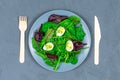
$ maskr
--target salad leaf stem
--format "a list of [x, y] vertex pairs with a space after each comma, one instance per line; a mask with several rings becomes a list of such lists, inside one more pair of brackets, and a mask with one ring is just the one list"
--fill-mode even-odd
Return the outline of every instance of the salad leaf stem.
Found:
[[45, 42], [50, 38], [51, 38], [54, 33], [54, 30], [53, 29], [49, 29], [47, 32], [46, 36], [45, 37]]
[[60, 56], [56, 65], [54, 69], [56, 71], [57, 71], [60, 64], [60, 61], [62, 57]]
[[67, 51], [65, 58], [65, 63], [66, 63], [69, 56], [68, 52]]
[[48, 58], [43, 54], [42, 53], [37, 51], [36, 54], [37, 54], [43, 58], [44, 59]]

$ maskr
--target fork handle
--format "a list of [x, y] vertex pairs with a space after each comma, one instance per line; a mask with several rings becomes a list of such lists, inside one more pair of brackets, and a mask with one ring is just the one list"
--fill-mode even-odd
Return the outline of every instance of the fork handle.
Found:
[[20, 40], [20, 54], [19, 59], [20, 63], [24, 63], [25, 59], [25, 38], [24, 40], [25, 36], [25, 32], [23, 31], [21, 31]]

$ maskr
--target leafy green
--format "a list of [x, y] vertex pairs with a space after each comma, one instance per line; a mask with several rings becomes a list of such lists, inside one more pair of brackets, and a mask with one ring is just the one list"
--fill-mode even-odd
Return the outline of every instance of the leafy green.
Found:
[[77, 50], [79, 51], [72, 51], [71, 54], [76, 54], [74, 55], [80, 54], [81, 50]]
[[56, 65], [54, 69], [55, 71], [59, 69], [58, 68], [60, 64], [61, 56], [60, 56]]
[[67, 30], [66, 31], [66, 32], [64, 36], [66, 39], [67, 40], [77, 40], [76, 36], [72, 34]]
[[67, 52], [65, 55], [65, 61], [64, 62], [66, 63], [69, 57], [69, 53]]
[[47, 59], [44, 59], [45, 63], [48, 65], [52, 67], [55, 67], [55, 61], [48, 59], [50, 58], [45, 58]]
[[37, 51], [41, 50], [39, 48], [39, 42], [36, 41], [35, 38], [32, 38], [32, 45], [35, 50]]
[[61, 37], [59, 37], [55, 40], [57, 40], [57, 45], [60, 46], [65, 44], [66, 43], [66, 39]]
[[45, 39], [44, 36], [39, 44], [40, 48], [42, 49], [45, 43]]
[[55, 67], [56, 63], [57, 65], [57, 60], [51, 60], [48, 58], [47, 57], [44, 53], [43, 55], [44, 51], [40, 51], [42, 52], [36, 52], [36, 54], [42, 57], [46, 64], [52, 67]]
[[75, 28], [77, 40], [79, 41], [83, 41], [86, 34], [85, 33], [82, 28], [82, 25], [80, 25], [80, 26]]
[[43, 51], [40, 51], [35, 53], [40, 56], [44, 59], [48, 58], [45, 56]]
[[42, 29], [41, 27], [42, 31], [42, 32], [46, 33], [48, 30], [48, 29], [52, 28], [55, 29], [58, 25], [56, 23], [52, 22], [44, 22], [46, 23], [42, 24]]
[[72, 21], [75, 25], [80, 23], [80, 18], [76, 16], [70, 16], [68, 19]]
[[71, 22], [68, 26], [67, 30], [74, 36], [75, 36], [75, 27], [73, 23]]
[[75, 56], [71, 56], [67, 59], [67, 63], [76, 64], [78, 62], [78, 58]]
[[53, 29], [49, 29], [46, 33], [45, 38], [45, 42], [50, 39], [53, 35], [54, 34], [54, 30]]
[[59, 26], [68, 27], [68, 25], [72, 22], [68, 19], [67, 19], [63, 20], [63, 21], [59, 23]]

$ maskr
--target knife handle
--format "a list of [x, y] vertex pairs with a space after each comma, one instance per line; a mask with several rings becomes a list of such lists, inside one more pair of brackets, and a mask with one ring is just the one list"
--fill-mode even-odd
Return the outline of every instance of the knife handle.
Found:
[[94, 52], [95, 50], [94, 55], [94, 64], [97, 65], [99, 64], [99, 41], [96, 41], [95, 44], [95, 46], [94, 50], [95, 48]]

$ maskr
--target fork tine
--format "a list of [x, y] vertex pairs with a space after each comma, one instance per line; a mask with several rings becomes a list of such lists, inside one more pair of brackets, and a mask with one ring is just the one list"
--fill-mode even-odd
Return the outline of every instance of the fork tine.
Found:
[[23, 16], [23, 21], [25, 21], [25, 16]]
[[24, 21], [24, 16], [22, 16], [22, 21]]
[[22, 15], [23, 21], [25, 21], [25, 17], [23, 16]]
[[21, 20], [21, 16], [19, 16], [19, 22]]
[[22, 22], [24, 19], [22, 15], [21, 18]]
[[27, 17], [25, 16], [21, 16], [21, 20], [23, 21], [27, 21]]
[[23, 21], [23, 16], [20, 16], [20, 21]]
[[24, 21], [27, 21], [27, 17], [25, 15], [24, 17]]

